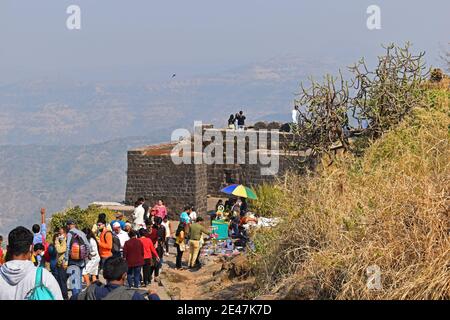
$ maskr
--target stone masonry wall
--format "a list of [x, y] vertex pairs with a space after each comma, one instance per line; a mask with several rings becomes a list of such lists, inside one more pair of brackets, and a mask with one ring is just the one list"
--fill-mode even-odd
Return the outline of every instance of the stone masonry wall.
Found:
[[141, 196], [147, 200], [149, 205], [153, 205], [159, 199], [163, 200], [167, 205], [171, 218], [183, 211], [182, 210], [186, 204], [192, 204], [198, 207], [198, 210], [206, 211], [206, 194], [207, 178], [205, 165], [174, 165], [169, 155], [153, 155], [151, 156], [145, 155], [142, 151], [132, 150], [128, 152], [128, 165], [126, 195], [126, 202], [132, 204]]
[[[126, 202], [132, 204], [141, 196], [147, 199], [149, 204], [153, 205], [158, 199], [162, 199], [167, 204], [170, 216], [173, 218], [182, 212], [183, 207], [188, 204], [194, 205], [200, 214], [206, 214], [207, 195], [216, 196], [224, 196], [219, 190], [231, 183], [241, 183], [248, 186], [254, 186], [266, 182], [273, 182], [277, 176], [282, 176], [289, 167], [288, 156], [279, 156], [279, 173], [275, 176], [261, 175], [261, 164], [213, 164], [209, 165], [203, 164], [189, 164], [175, 165], [170, 156], [170, 145], [160, 145], [147, 148], [137, 149], [128, 151], [128, 163], [126, 197]], [[279, 135], [280, 145], [291, 142], [293, 136], [289, 134], [283, 133]], [[218, 132], [224, 135], [224, 157], [226, 153], [225, 140], [226, 130], [219, 130], [206, 127], [202, 131]], [[249, 148], [248, 142], [245, 142], [245, 148], [247, 160]], [[203, 147], [207, 146], [209, 142], [204, 142]], [[258, 150], [252, 152], [267, 152]], [[267, 148], [271, 147], [270, 142]]]
[[232, 171], [231, 175], [234, 181], [232, 183], [242, 184], [248, 186], [255, 186], [261, 184], [274, 182], [279, 177], [283, 176], [286, 171], [289, 170], [291, 163], [288, 157], [284, 156], [279, 156], [279, 170], [277, 175], [263, 175], [261, 171], [262, 166], [259, 164], [224, 165], [211, 165], [207, 167], [208, 175], [208, 195], [220, 197], [225, 195], [219, 191], [228, 184], [225, 180], [226, 176], [225, 171]]

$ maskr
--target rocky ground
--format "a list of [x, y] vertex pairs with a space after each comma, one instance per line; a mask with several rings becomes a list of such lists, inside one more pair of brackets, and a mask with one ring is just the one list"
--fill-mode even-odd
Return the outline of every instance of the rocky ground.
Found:
[[[252, 278], [248, 276], [249, 267], [244, 255], [242, 255], [232, 258], [228, 258], [216, 256], [208, 256], [201, 259], [203, 264], [202, 268], [190, 270], [190, 269], [179, 270], [175, 269], [175, 251], [172, 246], [169, 256], [165, 256], [163, 266], [160, 277], [162, 285], [156, 286], [156, 292], [160, 294], [161, 299], [167, 298], [177, 300], [197, 300], [224, 299], [228, 300], [244, 298], [242, 295], [243, 289], [252, 284]], [[187, 250], [183, 257], [183, 262], [187, 261], [189, 254]]]
[[[201, 259], [203, 266], [199, 269], [188, 269], [186, 263], [189, 256], [188, 249], [183, 256], [183, 270], [175, 270], [176, 249], [171, 245], [169, 255], [164, 257], [163, 265], [158, 282], [153, 281], [149, 286], [140, 288], [139, 291], [143, 293], [148, 292], [153, 292], [158, 294], [161, 300], [226, 300], [245, 299], [244, 289], [251, 287], [254, 279], [249, 274], [249, 266], [244, 254], [231, 258], [215, 256], [208, 256]], [[105, 282], [104, 278], [100, 275], [100, 281]]]

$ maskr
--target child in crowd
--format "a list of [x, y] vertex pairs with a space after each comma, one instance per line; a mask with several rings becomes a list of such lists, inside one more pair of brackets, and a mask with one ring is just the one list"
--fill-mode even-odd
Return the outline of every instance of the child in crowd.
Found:
[[45, 265], [45, 261], [44, 257], [45, 249], [44, 245], [41, 243], [36, 243], [33, 248], [32, 262], [33, 262], [35, 266], [40, 266], [44, 267]]

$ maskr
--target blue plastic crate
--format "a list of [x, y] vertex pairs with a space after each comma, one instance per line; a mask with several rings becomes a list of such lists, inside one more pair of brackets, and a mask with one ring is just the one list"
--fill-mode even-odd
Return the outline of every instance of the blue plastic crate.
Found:
[[218, 240], [224, 240], [228, 238], [228, 223], [220, 220], [215, 220], [212, 222], [213, 232], [214, 232], [218, 234]]

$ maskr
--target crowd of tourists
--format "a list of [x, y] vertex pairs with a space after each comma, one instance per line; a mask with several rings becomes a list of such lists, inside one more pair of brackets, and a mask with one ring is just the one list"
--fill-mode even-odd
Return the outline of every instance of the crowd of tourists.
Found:
[[[99, 214], [97, 221], [92, 227], [79, 229], [75, 220], [68, 219], [63, 227], [54, 229], [50, 240], [47, 236], [47, 226], [45, 222], [45, 209], [41, 209], [41, 223], [33, 225], [31, 230], [21, 226], [16, 228], [9, 233], [6, 254], [1, 247], [3, 239], [0, 235], [0, 299], [21, 300], [25, 299], [38, 300], [42, 299], [101, 300], [127, 299], [132, 300], [159, 300], [158, 295], [154, 292], [145, 290], [152, 282], [160, 283], [160, 273], [163, 263], [164, 257], [168, 255], [172, 236], [176, 252], [176, 269], [183, 270], [201, 267], [199, 257], [204, 235], [210, 235], [211, 231], [203, 225], [203, 218], [199, 216], [192, 205], [185, 206], [179, 217], [178, 226], [174, 229], [169, 222], [167, 208], [161, 199], [151, 208], [142, 197], [135, 203], [135, 208], [130, 220], [126, 220], [122, 212], [117, 212], [114, 220], [108, 222], [106, 214]], [[189, 256], [183, 268], [182, 260], [183, 254], [189, 249]]]

